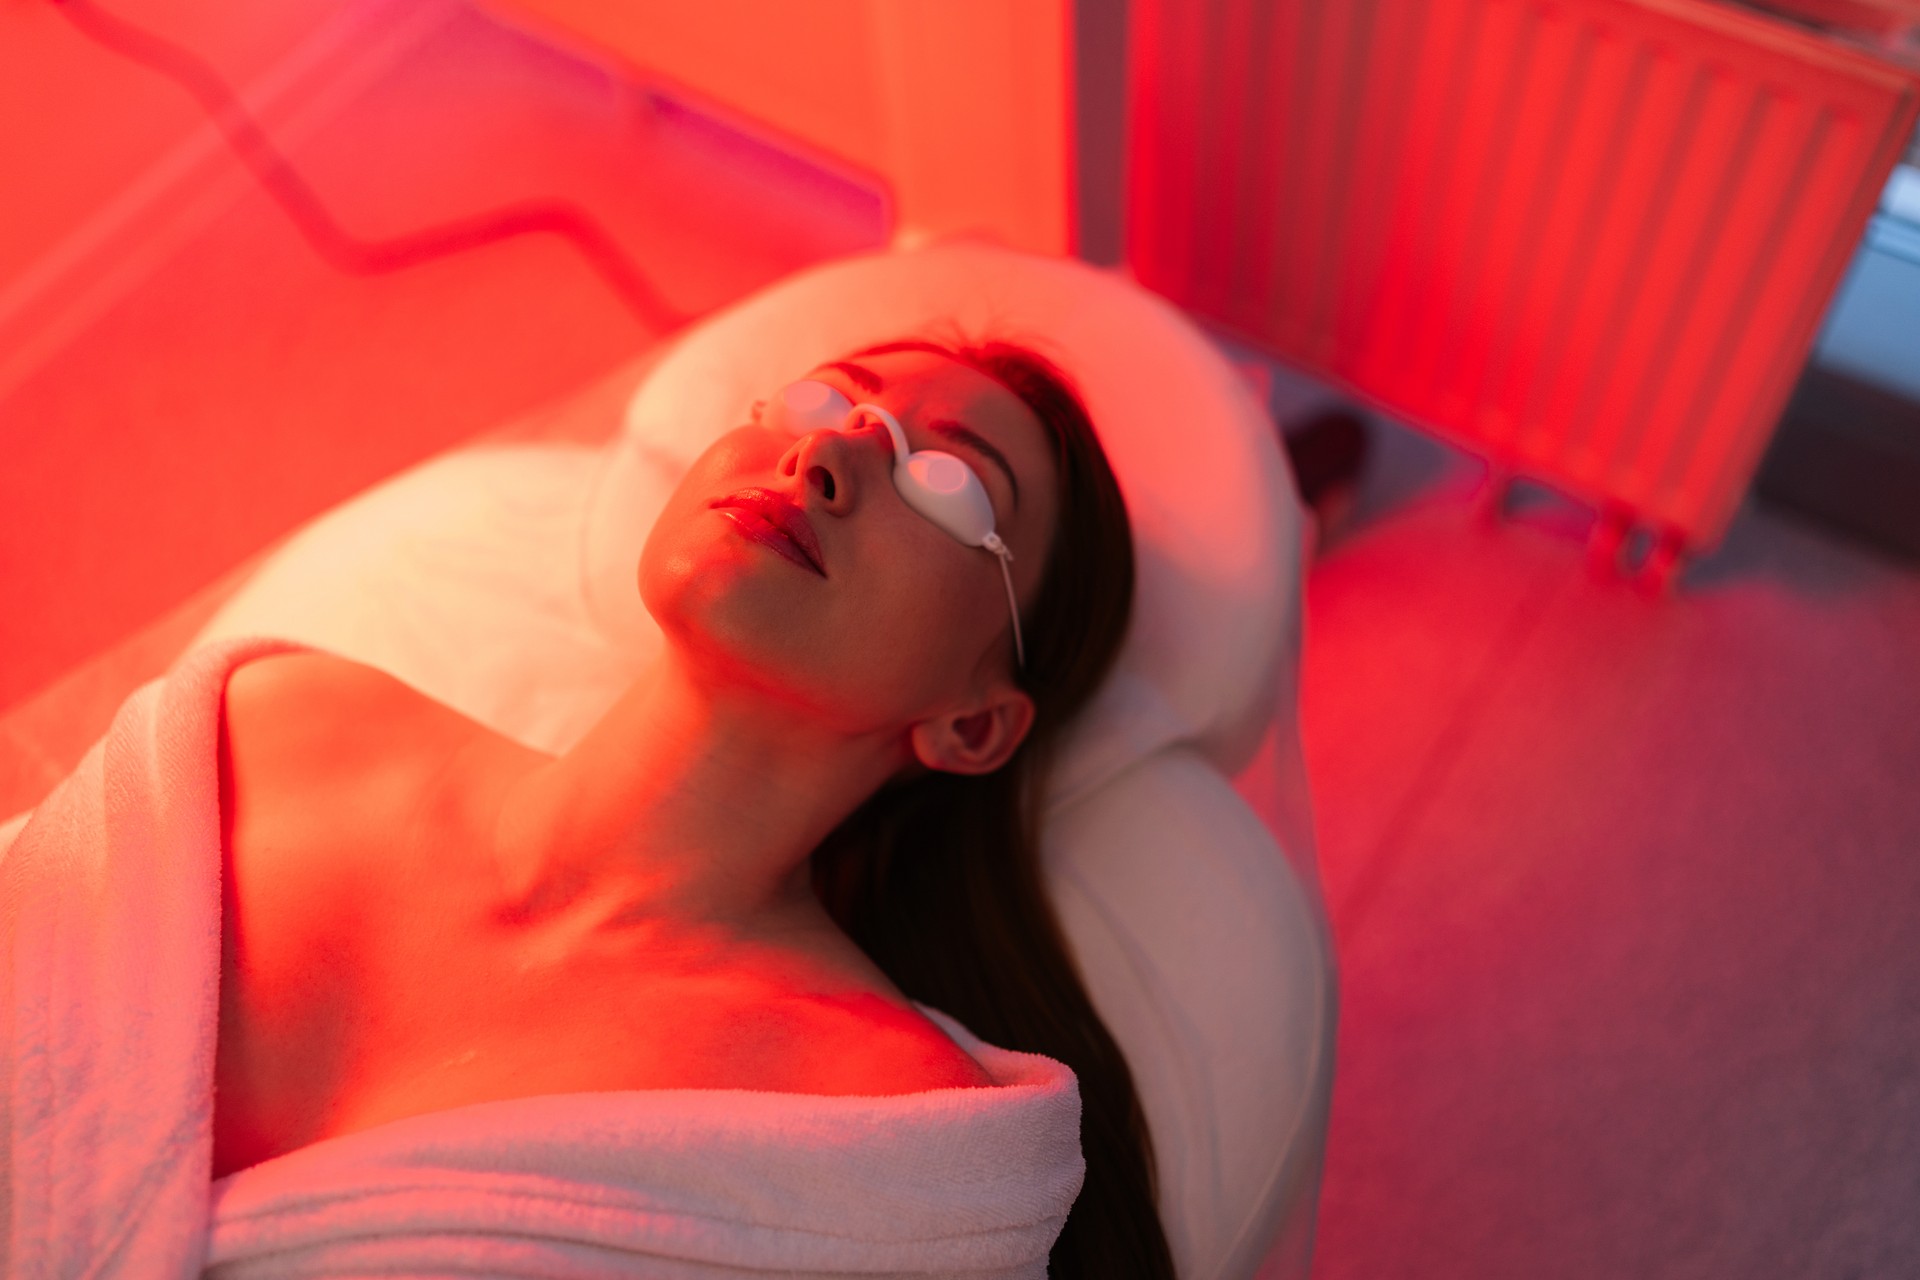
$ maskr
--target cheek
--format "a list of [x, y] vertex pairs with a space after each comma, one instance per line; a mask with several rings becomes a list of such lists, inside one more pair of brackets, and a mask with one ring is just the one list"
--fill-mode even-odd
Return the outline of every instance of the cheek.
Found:
[[970, 676], [983, 650], [1000, 628], [1006, 608], [996, 565], [988, 552], [964, 547], [934, 529], [930, 538], [903, 539], [895, 554], [885, 560], [884, 579], [863, 599], [864, 630], [872, 642], [858, 646], [876, 668], [895, 670], [922, 696], [939, 696]]
[[[703, 498], [686, 507], [670, 501], [650, 535], [638, 561], [638, 587], [643, 604], [659, 626], [665, 642], [729, 684], [758, 691], [771, 704], [784, 704], [807, 718], [854, 734], [890, 723], [900, 689], [875, 668], [875, 655], [858, 649], [875, 623], [862, 624], [847, 606], [863, 597], [861, 585], [848, 574], [845, 594], [836, 599], [819, 580], [797, 572], [755, 544], [739, 537], [723, 519], [712, 515]], [[882, 651], [901, 651], [912, 642], [898, 635]]]
[[655, 524], [644, 545], [637, 568], [638, 586], [642, 601], [649, 613], [665, 628], [674, 611], [676, 600], [697, 577], [697, 562], [692, 550], [678, 534], [680, 529], [663, 514], [662, 519]]
[[711, 500], [751, 483], [762, 483], [780, 455], [775, 443], [762, 432], [737, 430], [722, 437], [695, 461], [663, 506], [644, 543], [638, 567], [638, 585], [643, 603], [664, 628], [669, 596], [694, 584], [709, 562], [721, 568], [727, 557], [716, 555], [716, 529], [709, 526]]
[[645, 540], [637, 567], [637, 586], [642, 603], [664, 634], [707, 646], [741, 629], [741, 605], [755, 594], [749, 581], [755, 547], [730, 534], [728, 524], [708, 508], [713, 496], [730, 488], [725, 479], [702, 474], [698, 465], [665, 505]]
[[640, 600], [664, 633], [709, 646], [735, 648], [759, 634], [778, 630], [775, 620], [793, 614], [801, 602], [790, 598], [798, 584], [773, 571], [784, 567], [766, 563], [767, 552], [740, 537], [701, 500], [683, 504], [670, 502], [644, 543], [637, 569]]

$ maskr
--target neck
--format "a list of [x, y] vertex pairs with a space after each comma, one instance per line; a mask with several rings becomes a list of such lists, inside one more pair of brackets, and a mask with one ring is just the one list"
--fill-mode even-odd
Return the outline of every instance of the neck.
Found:
[[904, 747], [896, 738], [847, 738], [702, 675], [668, 646], [658, 661], [571, 751], [518, 777], [503, 795], [494, 831], [506, 917], [531, 923], [567, 915], [597, 928], [671, 923], [708, 924], [749, 932], [824, 919], [809, 882], [809, 854], [828, 833], [900, 766]]

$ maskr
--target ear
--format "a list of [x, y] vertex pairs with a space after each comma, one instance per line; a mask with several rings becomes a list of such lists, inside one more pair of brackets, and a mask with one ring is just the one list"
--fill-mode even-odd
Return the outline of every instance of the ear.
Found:
[[1034, 703], [1024, 691], [1006, 685], [981, 700], [914, 724], [910, 731], [913, 750], [920, 763], [930, 769], [970, 775], [987, 774], [1001, 767], [1016, 751], [1033, 723]]

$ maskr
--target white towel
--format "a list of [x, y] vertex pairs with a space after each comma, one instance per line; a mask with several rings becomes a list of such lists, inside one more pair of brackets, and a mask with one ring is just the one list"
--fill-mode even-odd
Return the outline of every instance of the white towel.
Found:
[[210, 644], [128, 698], [110, 730], [0, 854], [0, 1040], [6, 1090], [0, 1124], [0, 1275], [109, 1277], [427, 1275], [712, 1277], [786, 1275], [1039, 1276], [1083, 1179], [1077, 1081], [1059, 1062], [989, 1046], [937, 1010], [921, 1008], [982, 1064], [996, 1086], [864, 1099], [715, 1089], [549, 1095], [462, 1107], [327, 1140], [210, 1182], [212, 1093], [220, 958], [220, 865], [216, 740], [226, 675], [247, 657], [302, 647], [258, 637]]

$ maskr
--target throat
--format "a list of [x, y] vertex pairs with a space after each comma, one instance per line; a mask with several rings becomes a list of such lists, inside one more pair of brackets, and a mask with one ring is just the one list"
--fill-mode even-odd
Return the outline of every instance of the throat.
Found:
[[573, 915], [599, 927], [661, 919], [702, 922], [756, 933], [770, 923], [780, 929], [819, 910], [810, 888], [810, 853], [843, 818], [899, 766], [899, 747], [835, 737], [815, 724], [771, 715], [762, 691], [716, 690], [691, 677], [669, 653], [563, 756], [511, 752], [484, 763], [469, 785], [490, 797], [481, 827], [496, 872], [498, 904], [505, 918], [526, 922]]

